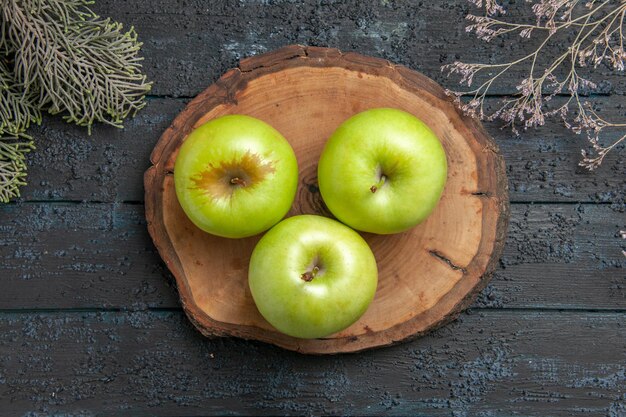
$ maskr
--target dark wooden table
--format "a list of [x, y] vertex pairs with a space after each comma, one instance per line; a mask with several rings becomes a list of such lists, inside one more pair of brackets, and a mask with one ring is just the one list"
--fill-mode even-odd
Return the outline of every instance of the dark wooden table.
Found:
[[[304, 356], [267, 345], [234, 339], [203, 339], [182, 313], [171, 277], [151, 243], [144, 219], [142, 173], [149, 165], [148, 156], [158, 137], [187, 102], [242, 58], [294, 43], [328, 46], [389, 59], [425, 73], [448, 88], [455, 85], [440, 74], [440, 66], [460, 58], [469, 61], [496, 59], [525, 49], [523, 42], [483, 44], [463, 32], [469, 4], [463, 0], [424, 2], [411, 1], [161, 0], [147, 2], [99, 0], [94, 10], [136, 27], [144, 44], [145, 68], [154, 85], [147, 107], [120, 130], [98, 125], [89, 138], [84, 130], [49, 117], [33, 131], [39, 148], [30, 155], [29, 184], [19, 201], [0, 207], [0, 416], [62, 413], [66, 415], [349, 414], [488, 416], [626, 416], [626, 265], [619, 231], [625, 229], [626, 168], [624, 146], [611, 154], [597, 172], [590, 173], [577, 166], [585, 140], [555, 122], [516, 137], [493, 122], [485, 125], [498, 142], [507, 162], [512, 210], [507, 246], [493, 281], [467, 313], [430, 336], [389, 348], [348, 355], [319, 357]], [[603, 88], [591, 98], [609, 118], [625, 118], [625, 77], [598, 70]], [[513, 77], [498, 87], [489, 101], [515, 91]], [[523, 1], [509, 6], [511, 15], [528, 10]]]

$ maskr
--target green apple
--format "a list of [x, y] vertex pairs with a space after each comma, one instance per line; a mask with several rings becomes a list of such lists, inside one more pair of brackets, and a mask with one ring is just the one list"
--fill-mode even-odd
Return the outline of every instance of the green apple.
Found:
[[279, 132], [263, 121], [244, 115], [229, 115], [214, 119], [193, 130], [182, 144], [175, 163], [174, 176], [176, 195], [185, 213], [196, 226], [209, 233], [227, 238], [240, 238], [258, 234], [268, 229], [281, 220], [291, 207], [296, 193], [298, 178], [297, 161], [292, 147]]
[[378, 108], [362, 112], [345, 121], [332, 135], [327, 142], [321, 156], [318, 167], [318, 179], [321, 195], [328, 208], [337, 219], [355, 229], [380, 234], [388, 234], [402, 232], [418, 224], [430, 214], [437, 204], [444, 188], [447, 176], [446, 154], [438, 138], [426, 124], [407, 112], [389, 108]]
[[279, 331], [291, 336], [301, 338], [317, 338], [324, 337], [344, 329], [356, 321], [366, 310], [376, 291], [378, 273], [375, 258], [369, 246], [357, 232], [334, 220], [317, 215], [302, 215], [284, 219], [265, 234], [253, 250], [249, 267], [249, 284], [253, 298], [262, 316]]

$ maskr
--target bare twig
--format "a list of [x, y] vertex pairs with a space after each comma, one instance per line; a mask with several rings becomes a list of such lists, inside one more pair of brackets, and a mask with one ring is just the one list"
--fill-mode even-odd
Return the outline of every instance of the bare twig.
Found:
[[[537, 0], [531, 6], [535, 18], [535, 22], [517, 23], [507, 22], [493, 15], [504, 13], [504, 9], [493, 0], [485, 3], [485, 16], [468, 15], [467, 19], [471, 22], [465, 30], [475, 33], [478, 38], [487, 42], [504, 35], [517, 33], [522, 39], [536, 35], [542, 40], [530, 54], [506, 62], [491, 64], [456, 62], [442, 67], [442, 71], [461, 76], [460, 83], [472, 87], [474, 79], [484, 74], [488, 75], [487, 79], [474, 88], [467, 91], [448, 91], [465, 113], [486, 120], [501, 119], [516, 132], [519, 124], [525, 129], [543, 125], [547, 116], [560, 116], [568, 127], [578, 134], [586, 131], [592, 148], [591, 153], [583, 150], [580, 165], [590, 170], [597, 168], [602, 162], [607, 154], [626, 138], [626, 134], [607, 145], [601, 143], [599, 135], [607, 129], [625, 129], [626, 123], [611, 122], [602, 118], [580, 97], [582, 92], [597, 88], [596, 84], [580, 75], [579, 69], [583, 67], [596, 68], [603, 63], [616, 71], [623, 71], [625, 58], [623, 29], [626, 12], [626, 0], [589, 1], [571, 0]], [[484, 100], [492, 85], [507, 74], [512, 68], [527, 68], [526, 76], [517, 85], [518, 94], [502, 101], [502, 105], [490, 114], [485, 111]], [[546, 49], [566, 33], [573, 40], [545, 66], [539, 65], [538, 58], [544, 54]], [[549, 110], [546, 105], [557, 93], [569, 96], [566, 102], [555, 109]], [[483, 5], [481, 0], [468, 0], [479, 6]], [[464, 102], [460, 101], [462, 97], [470, 97]]]

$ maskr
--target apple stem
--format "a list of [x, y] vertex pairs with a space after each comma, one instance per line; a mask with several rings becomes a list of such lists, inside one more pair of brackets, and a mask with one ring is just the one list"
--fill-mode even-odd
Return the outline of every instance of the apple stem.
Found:
[[320, 267], [316, 266], [311, 270], [313, 271], [308, 271], [302, 274], [301, 277], [304, 281], [309, 282], [313, 280], [319, 271], [319, 268]]
[[238, 177], [235, 177], [230, 179], [230, 183], [234, 185], [238, 185], [244, 187], [246, 186], [246, 182]]
[[370, 186], [370, 191], [373, 193], [375, 193], [378, 189], [384, 185], [387, 177], [384, 174], [380, 176], [380, 178], [379, 182], [371, 187]]

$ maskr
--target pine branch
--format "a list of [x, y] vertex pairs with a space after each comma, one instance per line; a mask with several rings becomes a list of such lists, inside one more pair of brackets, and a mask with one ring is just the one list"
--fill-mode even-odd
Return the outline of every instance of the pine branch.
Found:
[[53, 114], [65, 112], [64, 118], [68, 121], [90, 128], [97, 120], [120, 128], [124, 118], [134, 114], [145, 105], [144, 97], [151, 87], [141, 69], [138, 53], [141, 46], [134, 29], [124, 32], [122, 25], [107, 19], [101, 19], [87, 7], [91, 2], [83, 0], [3, 0], [3, 18], [6, 22], [7, 39], [0, 47], [9, 44], [15, 45], [15, 66], [16, 78], [28, 94], [35, 94], [37, 106], [46, 108]]
[[145, 105], [145, 95], [151, 87], [141, 69], [139, 53], [141, 45], [133, 28], [125, 32], [121, 24], [100, 18], [88, 8], [92, 1], [84, 0], [0, 0], [0, 202], [6, 202], [19, 195], [19, 188], [25, 184], [26, 169], [25, 156], [34, 147], [32, 139], [24, 133], [30, 124], [40, 122], [42, 109], [54, 114], [61, 113], [66, 121], [91, 128], [94, 122], [102, 122], [121, 128], [123, 119], [134, 114]]
[[10, 70], [5, 57], [0, 59], [0, 135], [15, 135], [23, 133], [33, 122], [38, 123], [41, 121], [41, 114], [35, 104], [34, 96], [27, 94], [18, 86], [13, 74]]
[[39, 110], [35, 107], [31, 97], [25, 94], [17, 88], [13, 76], [4, 60], [0, 58], [0, 202], [8, 202], [11, 198], [19, 196], [19, 187], [26, 184], [24, 179], [26, 175], [25, 154], [34, 148], [31, 138], [23, 133], [31, 123], [40, 121], [41, 116]]
[[22, 134], [13, 136], [0, 136], [0, 202], [6, 203], [12, 198], [21, 196], [18, 188], [26, 184], [25, 179], [26, 175], [25, 154], [34, 148], [31, 138], [25, 135]]

